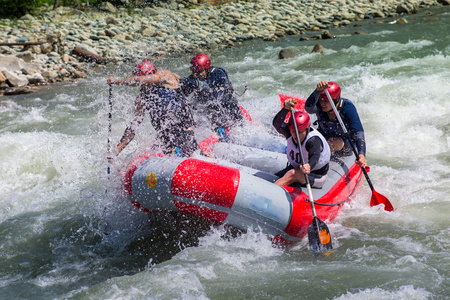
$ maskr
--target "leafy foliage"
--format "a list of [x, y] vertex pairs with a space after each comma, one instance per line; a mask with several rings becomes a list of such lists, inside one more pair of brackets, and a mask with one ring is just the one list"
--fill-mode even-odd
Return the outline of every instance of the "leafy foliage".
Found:
[[25, 14], [31, 12], [36, 8], [38, 4], [38, 0], [1, 0], [0, 5], [0, 17], [19, 18]]
[[94, 5], [103, 1], [101, 0], [0, 0], [0, 18], [19, 18], [28, 13], [32, 13], [39, 7], [47, 3], [50, 7], [53, 7], [56, 1], [58, 5], [63, 6], [74, 6], [84, 4]]

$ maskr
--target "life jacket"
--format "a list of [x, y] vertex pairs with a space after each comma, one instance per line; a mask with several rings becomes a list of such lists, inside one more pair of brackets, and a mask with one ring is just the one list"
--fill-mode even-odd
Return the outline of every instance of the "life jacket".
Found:
[[178, 92], [178, 90], [163, 88], [165, 87], [158, 87], [153, 86], [149, 87], [143, 87], [141, 90], [141, 94], [144, 98], [146, 102], [146, 110], [171, 110], [182, 106], [184, 101], [184, 95]]
[[212, 75], [216, 70], [220, 70], [221, 71], [225, 74], [227, 83], [225, 87], [220, 87], [220, 89], [216, 86], [211, 86], [209, 90], [210, 96], [213, 99], [220, 99], [221, 102], [226, 102], [231, 100], [235, 102], [237, 102], [237, 101], [234, 96], [233, 98], [234, 89], [230, 79], [227, 72], [224, 68], [220, 67], [213, 66], [208, 69], [207, 74], [207, 79], [210, 79]]
[[[308, 153], [306, 149], [306, 144], [309, 139], [315, 136], [319, 137], [321, 139], [323, 146], [322, 152], [321, 152], [318, 163], [314, 167], [311, 171], [317, 170], [323, 167], [328, 164], [330, 160], [331, 152], [328, 144], [324, 137], [317, 130], [311, 129], [302, 144], [302, 151], [304, 160], [304, 164], [308, 163]], [[292, 136], [287, 139], [287, 147], [286, 151], [289, 163], [296, 169], [300, 168], [301, 159], [298, 146], [294, 142]]]

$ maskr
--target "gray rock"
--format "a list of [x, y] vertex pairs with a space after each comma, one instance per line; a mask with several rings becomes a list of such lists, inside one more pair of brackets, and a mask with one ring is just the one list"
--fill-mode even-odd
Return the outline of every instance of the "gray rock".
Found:
[[117, 19], [111, 16], [108, 16], [106, 19], [106, 23], [108, 24], [119, 25], [120, 23]]
[[12, 72], [21, 71], [21, 69], [25, 68], [29, 68], [30, 70], [34, 70], [38, 73], [42, 68], [40, 65], [32, 63], [28, 63], [26, 62], [22, 59], [17, 57], [11, 56], [4, 56], [0, 55], [0, 71], [4, 71], [4, 70]]
[[314, 46], [311, 52], [314, 53], [318, 53], [323, 54], [324, 52], [324, 48], [321, 44], [318, 44], [314, 45]]
[[6, 82], [6, 78], [3, 74], [1, 70], [0, 73], [0, 84], [2, 84]]
[[20, 87], [13, 87], [5, 89], [3, 93], [5, 94], [3, 95], [12, 95], [27, 94], [39, 91], [39, 88], [30, 86], [22, 86]]
[[278, 57], [280, 58], [278, 59], [282, 59], [293, 58], [298, 56], [302, 53], [301, 52], [299, 49], [295, 48], [289, 48], [287, 49], [282, 49], [279, 53]]
[[105, 11], [111, 13], [116, 13], [117, 11], [117, 9], [109, 2], [102, 2], [99, 7], [100, 10]]
[[28, 63], [32, 61], [33, 57], [33, 54], [29, 51], [24, 51], [26, 52], [21, 52], [15, 55], [17, 57], [22, 59], [26, 62]]
[[29, 84], [27, 77], [23, 75], [18, 75], [15, 73], [7, 70], [3, 70], [2, 72], [6, 78], [6, 82], [12, 87], [16, 87], [25, 86]]
[[32, 75], [27, 77], [29, 83], [32, 84], [41, 84], [46, 82], [45, 78], [39, 73], [36, 73]]
[[58, 74], [55, 72], [47, 70], [46, 70], [41, 73], [41, 74], [44, 78], [48, 80], [49, 79], [53, 79], [58, 77]]
[[321, 34], [321, 39], [331, 39], [333, 38], [333, 34], [332, 36], [331, 33], [327, 30], [325, 31]]
[[19, 19], [21, 20], [27, 21], [31, 21], [35, 20], [35, 18], [29, 14], [26, 14]]
[[396, 13], [403, 14], [401, 13], [409, 14], [415, 12], [415, 9], [413, 5], [409, 3], [402, 3], [398, 5], [396, 9]]

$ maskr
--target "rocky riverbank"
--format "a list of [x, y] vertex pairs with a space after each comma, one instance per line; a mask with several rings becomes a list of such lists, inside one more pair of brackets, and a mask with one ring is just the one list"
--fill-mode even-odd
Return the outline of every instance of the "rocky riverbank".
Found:
[[18, 20], [0, 19], [0, 94], [10, 95], [36, 91], [40, 85], [86, 77], [93, 68], [99, 65], [139, 60], [143, 58], [162, 57], [212, 51], [234, 46], [245, 40], [260, 39], [271, 41], [287, 35], [301, 35], [308, 31], [323, 31], [329, 28], [340, 26], [348, 26], [352, 22], [366, 18], [376, 18], [395, 17], [416, 12], [420, 8], [450, 4], [450, 0], [340, 0], [316, 1], [294, 0], [252, 0], [232, 2], [221, 5], [199, 4], [197, 0], [175, 0], [163, 3], [159, 6], [131, 9], [123, 7], [115, 7], [107, 1], [98, 8], [74, 8], [60, 7], [54, 10], [47, 6], [42, 7], [36, 16], [26, 15]]

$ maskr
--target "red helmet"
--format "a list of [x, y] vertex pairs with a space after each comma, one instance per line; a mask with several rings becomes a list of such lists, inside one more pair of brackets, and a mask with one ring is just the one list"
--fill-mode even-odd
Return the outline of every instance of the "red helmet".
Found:
[[142, 76], [155, 73], [157, 70], [153, 62], [148, 60], [143, 60], [141, 63], [137, 64], [133, 70], [133, 75], [136, 76]]
[[[310, 128], [311, 124], [311, 120], [310, 119], [309, 114], [304, 111], [298, 111], [294, 113], [295, 117], [295, 118], [298, 130], [302, 130]], [[292, 116], [289, 120], [289, 123], [288, 128], [291, 130], [295, 130], [294, 125], [293, 127]]]
[[[339, 85], [337, 83], [333, 82], [328, 82], [329, 88], [327, 89], [330, 95], [333, 100], [339, 100], [341, 93], [341, 89]], [[319, 99], [323, 99], [328, 100], [325, 90], [321, 92], [319, 96]]]
[[191, 66], [190, 68], [192, 72], [200, 72], [207, 69], [211, 66], [211, 61], [208, 55], [204, 54], [197, 54], [196, 56], [192, 58], [191, 62]]

